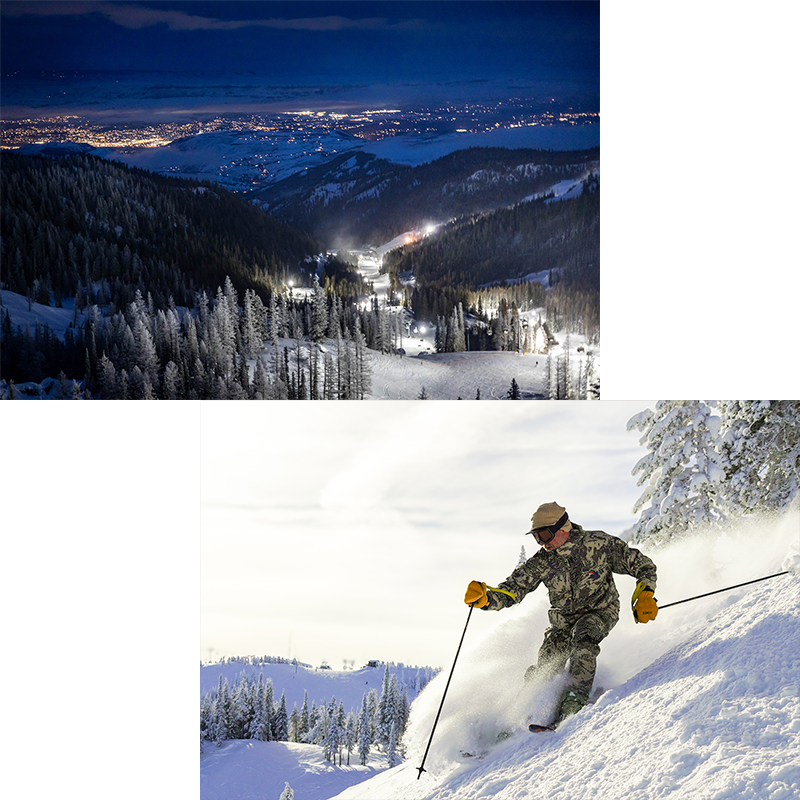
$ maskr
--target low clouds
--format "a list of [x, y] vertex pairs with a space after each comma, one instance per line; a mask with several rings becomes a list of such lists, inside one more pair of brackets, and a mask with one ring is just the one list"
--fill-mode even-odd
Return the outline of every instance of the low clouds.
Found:
[[417, 30], [427, 25], [422, 20], [408, 19], [392, 22], [383, 17], [375, 17], [355, 19], [341, 16], [328, 16], [288, 19], [275, 18], [257, 19], [226, 19], [190, 14], [175, 8], [157, 8], [126, 3], [106, 2], [68, 2], [55, 2], [8, 3], [3, 6], [4, 15], [20, 17], [25, 16], [83, 16], [93, 14], [99, 15], [122, 27], [133, 30], [162, 25], [173, 31], [221, 31], [254, 28], [327, 32], [355, 30], [370, 31]]

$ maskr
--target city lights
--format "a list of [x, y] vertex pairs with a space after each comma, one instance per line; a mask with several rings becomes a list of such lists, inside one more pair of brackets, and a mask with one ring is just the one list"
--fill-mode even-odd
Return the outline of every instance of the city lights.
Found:
[[405, 134], [481, 133], [492, 130], [540, 125], [583, 125], [599, 122], [598, 112], [544, 109], [528, 100], [516, 100], [503, 103], [470, 103], [412, 110], [390, 109], [361, 110], [350, 113], [304, 109], [272, 114], [219, 115], [207, 118], [178, 121], [107, 124], [102, 125], [74, 115], [63, 115], [31, 119], [0, 120], [0, 149], [18, 148], [25, 145], [67, 141], [99, 148], [149, 148], [167, 145], [178, 139], [216, 132], [266, 134], [324, 132], [338, 131], [354, 137], [372, 141]]

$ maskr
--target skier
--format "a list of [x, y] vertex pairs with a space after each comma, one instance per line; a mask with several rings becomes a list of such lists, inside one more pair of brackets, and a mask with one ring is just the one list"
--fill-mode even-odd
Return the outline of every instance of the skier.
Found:
[[526, 670], [525, 681], [553, 676], [569, 663], [569, 681], [559, 704], [557, 723], [580, 710], [588, 701], [595, 673], [599, 644], [609, 633], [619, 619], [620, 599], [611, 573], [629, 574], [638, 580], [631, 601], [634, 621], [645, 623], [657, 617], [658, 609], [654, 594], [657, 578], [655, 565], [652, 560], [620, 539], [600, 531], [588, 531], [570, 521], [565, 508], [553, 502], [540, 505], [532, 516], [532, 534], [542, 549], [515, 569], [509, 577], [495, 588], [477, 580], [469, 583], [464, 602], [486, 610], [499, 610], [516, 604], [542, 583], [548, 588], [551, 607], [548, 612], [550, 627], [546, 630], [536, 664]]

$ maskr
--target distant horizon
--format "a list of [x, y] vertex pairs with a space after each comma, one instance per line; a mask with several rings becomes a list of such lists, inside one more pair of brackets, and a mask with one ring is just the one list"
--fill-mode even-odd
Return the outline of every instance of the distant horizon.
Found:
[[329, 83], [420, 81], [505, 80], [523, 78], [551, 86], [550, 92], [599, 96], [600, 2], [506, 2], [498, 0], [463, 3], [441, 2], [274, 2], [267, 0], [248, 2], [183, 2], [175, 0], [156, 2], [91, 2], [80, 0], [71, 3], [3, 2], [0, 61], [4, 75], [18, 71], [150, 70], [210, 74], [218, 72], [266, 75], [279, 84], [315, 81], [321, 76]]

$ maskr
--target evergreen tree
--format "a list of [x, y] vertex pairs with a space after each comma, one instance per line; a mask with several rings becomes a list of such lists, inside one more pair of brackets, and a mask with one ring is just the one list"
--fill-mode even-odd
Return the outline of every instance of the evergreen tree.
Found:
[[359, 762], [362, 766], [366, 765], [372, 742], [372, 734], [369, 715], [367, 694], [362, 697], [362, 705], [359, 714], [357, 726], [358, 730], [358, 742]]
[[281, 696], [274, 718], [274, 738], [278, 741], [288, 741], [289, 736], [288, 721], [288, 716], [286, 699], [284, 691]]
[[356, 731], [356, 722], [354, 714], [351, 711], [346, 718], [344, 737], [344, 745], [347, 755], [347, 765], [350, 766], [350, 757], [352, 752], [356, 745], [357, 738]]
[[639, 443], [648, 448], [648, 453], [637, 462], [632, 471], [633, 475], [639, 474], [637, 485], [647, 484], [633, 511], [642, 511], [634, 529], [633, 542], [639, 542], [645, 539], [666, 540], [689, 529], [699, 523], [722, 521], [725, 517], [716, 498], [726, 474], [716, 445], [722, 419], [703, 401], [658, 401], [655, 412], [648, 409], [628, 421], [628, 430], [637, 429], [642, 432]]
[[300, 735], [300, 716], [296, 702], [289, 718], [289, 742], [298, 743], [302, 741]]
[[285, 787], [280, 796], [279, 800], [294, 800], [294, 793], [291, 787], [288, 782], [285, 782]]
[[311, 337], [313, 341], [319, 343], [324, 341], [328, 324], [328, 311], [327, 302], [324, 290], [320, 286], [318, 276], [314, 273], [312, 285], [312, 308]]
[[397, 751], [398, 739], [398, 728], [397, 721], [393, 719], [391, 726], [387, 748], [387, 763], [390, 768], [396, 766], [399, 760]]
[[720, 453], [726, 476], [725, 487], [727, 505], [731, 510], [748, 513], [759, 510], [774, 510], [786, 507], [800, 492], [800, 401], [724, 401], [719, 404], [722, 422]]
[[384, 748], [388, 747], [392, 724], [397, 718], [396, 679], [393, 683], [388, 663], [385, 667], [381, 692], [376, 715], [375, 741]]
[[303, 742], [307, 742], [307, 738], [310, 728], [310, 716], [308, 702], [308, 692], [305, 690], [303, 704], [300, 712], [299, 733], [300, 737], [299, 741]]

